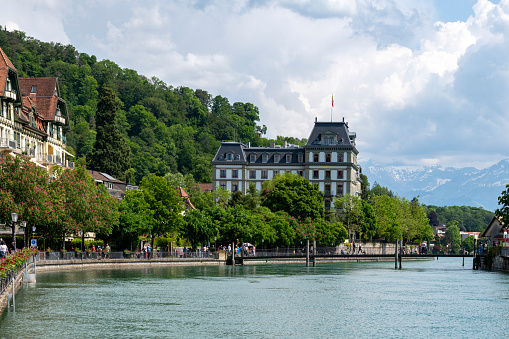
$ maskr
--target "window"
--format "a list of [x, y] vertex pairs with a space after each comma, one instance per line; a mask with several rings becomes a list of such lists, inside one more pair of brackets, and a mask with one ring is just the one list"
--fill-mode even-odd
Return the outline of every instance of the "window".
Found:
[[256, 155], [255, 154], [251, 154], [250, 157], [250, 162], [253, 163], [256, 161]]
[[250, 170], [250, 179], [255, 179], [256, 177], [256, 170]]
[[267, 174], [267, 170], [262, 170], [261, 173], [261, 178], [263, 179], [267, 179], [268, 175]]
[[343, 155], [342, 154], [338, 154], [338, 162], [343, 162]]
[[286, 163], [290, 163], [292, 159], [292, 155], [288, 154], [286, 156]]
[[298, 175], [302, 177], [303, 175], [303, 170], [298, 170]]
[[337, 187], [337, 193], [339, 194], [343, 194], [343, 184], [338, 184]]
[[286, 170], [287, 175], [288, 174], [291, 174], [291, 170]]
[[35, 86], [31, 86], [31, 93], [36, 93], [37, 89], [37, 86], [33, 85]]
[[226, 157], [227, 160], [230, 161], [232, 160], [232, 154], [230, 153], [228, 153]]
[[339, 179], [343, 179], [343, 170], [338, 170], [337, 174], [337, 178]]
[[325, 156], [325, 161], [327, 162], [331, 162], [331, 154], [329, 153], [328, 152]]
[[262, 161], [263, 163], [267, 163], [268, 157], [268, 155], [267, 154], [263, 154], [262, 157]]
[[226, 178], [226, 171], [225, 169], [221, 169], [220, 172], [220, 178]]
[[11, 83], [9, 79], [8, 78], [6, 82], [5, 89], [7, 91], [11, 91]]
[[274, 161], [275, 163], [279, 163], [280, 161], [280, 156], [279, 154], [275, 154], [274, 157]]
[[234, 178], [238, 178], [238, 170], [236, 169], [232, 169], [232, 177]]
[[313, 179], [318, 179], [319, 177], [319, 171], [317, 170], [313, 170]]
[[236, 154], [235, 156], [235, 160], [240, 160], [240, 155]]
[[232, 185], [232, 192], [234, 192], [238, 191], [238, 184], [237, 182], [233, 182]]
[[279, 174], [279, 170], [273, 170], [273, 177], [274, 177]]
[[331, 205], [331, 201], [328, 199], [327, 198], [324, 202], [324, 205], [325, 209], [330, 209]]
[[298, 162], [301, 163], [303, 162], [303, 155], [302, 154], [298, 154]]
[[226, 189], [227, 187], [226, 182], [221, 182], [220, 185], [221, 190], [222, 189]]
[[325, 173], [325, 178], [327, 179], [331, 179], [331, 172], [330, 170], [326, 170]]
[[319, 162], [319, 154], [314, 154], [313, 159], [314, 162]]
[[329, 184], [325, 184], [325, 192], [323, 192], [327, 195], [330, 195], [331, 193], [331, 185]]

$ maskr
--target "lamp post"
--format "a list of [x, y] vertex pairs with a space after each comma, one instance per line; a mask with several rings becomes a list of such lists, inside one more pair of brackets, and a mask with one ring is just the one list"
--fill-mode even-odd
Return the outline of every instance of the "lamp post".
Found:
[[24, 234], [23, 241], [23, 247], [26, 247], [26, 239], [25, 235], [26, 227], [27, 222], [26, 221], [22, 221], [20, 224], [20, 225], [23, 229], [23, 236]]
[[16, 223], [18, 219], [18, 214], [14, 212], [12, 214], [11, 212], [12, 228], [13, 239], [14, 247], [14, 253], [16, 250]]

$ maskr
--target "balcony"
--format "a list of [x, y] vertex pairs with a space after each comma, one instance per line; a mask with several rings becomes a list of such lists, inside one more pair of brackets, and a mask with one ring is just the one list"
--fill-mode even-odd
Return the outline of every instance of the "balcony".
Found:
[[73, 161], [71, 161], [67, 160], [67, 168], [74, 168], [75, 166]]
[[26, 156], [31, 158], [35, 158], [36, 156], [36, 150], [34, 148], [26, 147], [25, 147], [22, 152], [22, 154]]
[[9, 153], [10, 152], [15, 151], [17, 148], [17, 143], [15, 140], [11, 140], [6, 138], [1, 138], [0, 141], [0, 151]]
[[17, 93], [15, 92], [17, 91], [11, 90], [5, 90], [4, 93], [4, 97], [7, 98], [14, 100], [16, 100]]
[[55, 115], [54, 120], [55, 124], [64, 125], [65, 125], [65, 118], [63, 116]]

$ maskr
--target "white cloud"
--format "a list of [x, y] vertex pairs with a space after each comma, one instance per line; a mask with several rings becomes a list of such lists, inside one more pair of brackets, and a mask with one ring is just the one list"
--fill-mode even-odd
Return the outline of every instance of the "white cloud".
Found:
[[[215, 95], [225, 96], [231, 101], [251, 102], [260, 108], [261, 123], [267, 125], [269, 136], [283, 135], [307, 138], [315, 116], [322, 121], [330, 120], [332, 92], [335, 99], [334, 120], [346, 119], [356, 134], [361, 157], [371, 157], [380, 162], [395, 161], [418, 165], [436, 163], [446, 166], [469, 163], [492, 163], [509, 156], [505, 133], [508, 129], [509, 51], [509, 0], [502, 0], [496, 5], [486, 0], [479, 0], [473, 9], [474, 13], [465, 21], [445, 22], [436, 20], [436, 11], [430, 3], [417, 0], [357, 0], [329, 0], [201, 1], [100, 1], [90, 0], [72, 6], [63, 1], [34, 2], [30, 1], [10, 2], [11, 9], [32, 15], [30, 22], [10, 20], [12, 27], [16, 26], [39, 39], [74, 44], [80, 51], [113, 61], [147, 76], [156, 76], [170, 85], [204, 89]], [[7, 22], [5, 14], [0, 14], [0, 22]]]

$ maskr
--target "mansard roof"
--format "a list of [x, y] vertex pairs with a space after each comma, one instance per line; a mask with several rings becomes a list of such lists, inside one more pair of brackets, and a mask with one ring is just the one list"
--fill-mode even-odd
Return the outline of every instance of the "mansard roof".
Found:
[[[63, 105], [64, 111], [61, 112], [67, 119], [67, 110], [65, 101], [59, 97], [58, 79], [53, 77], [54, 78], [19, 78], [20, 87], [23, 94], [23, 96], [30, 96], [36, 107], [37, 113], [45, 120], [54, 120], [56, 110], [59, 104]], [[31, 92], [33, 87], [36, 92]]]
[[[238, 164], [246, 163], [246, 156], [244, 150], [247, 146], [239, 142], [222, 142], [212, 162], [213, 163], [229, 161], [227, 163]], [[227, 160], [228, 158], [228, 154], [231, 154], [231, 160]]]
[[[356, 135], [349, 132], [348, 125], [346, 122], [319, 122], [315, 121], [314, 127], [309, 136], [307, 143], [304, 147], [321, 146], [355, 146], [350, 139], [350, 135]], [[325, 144], [323, 140], [323, 136], [335, 136], [336, 138], [334, 144]]]

